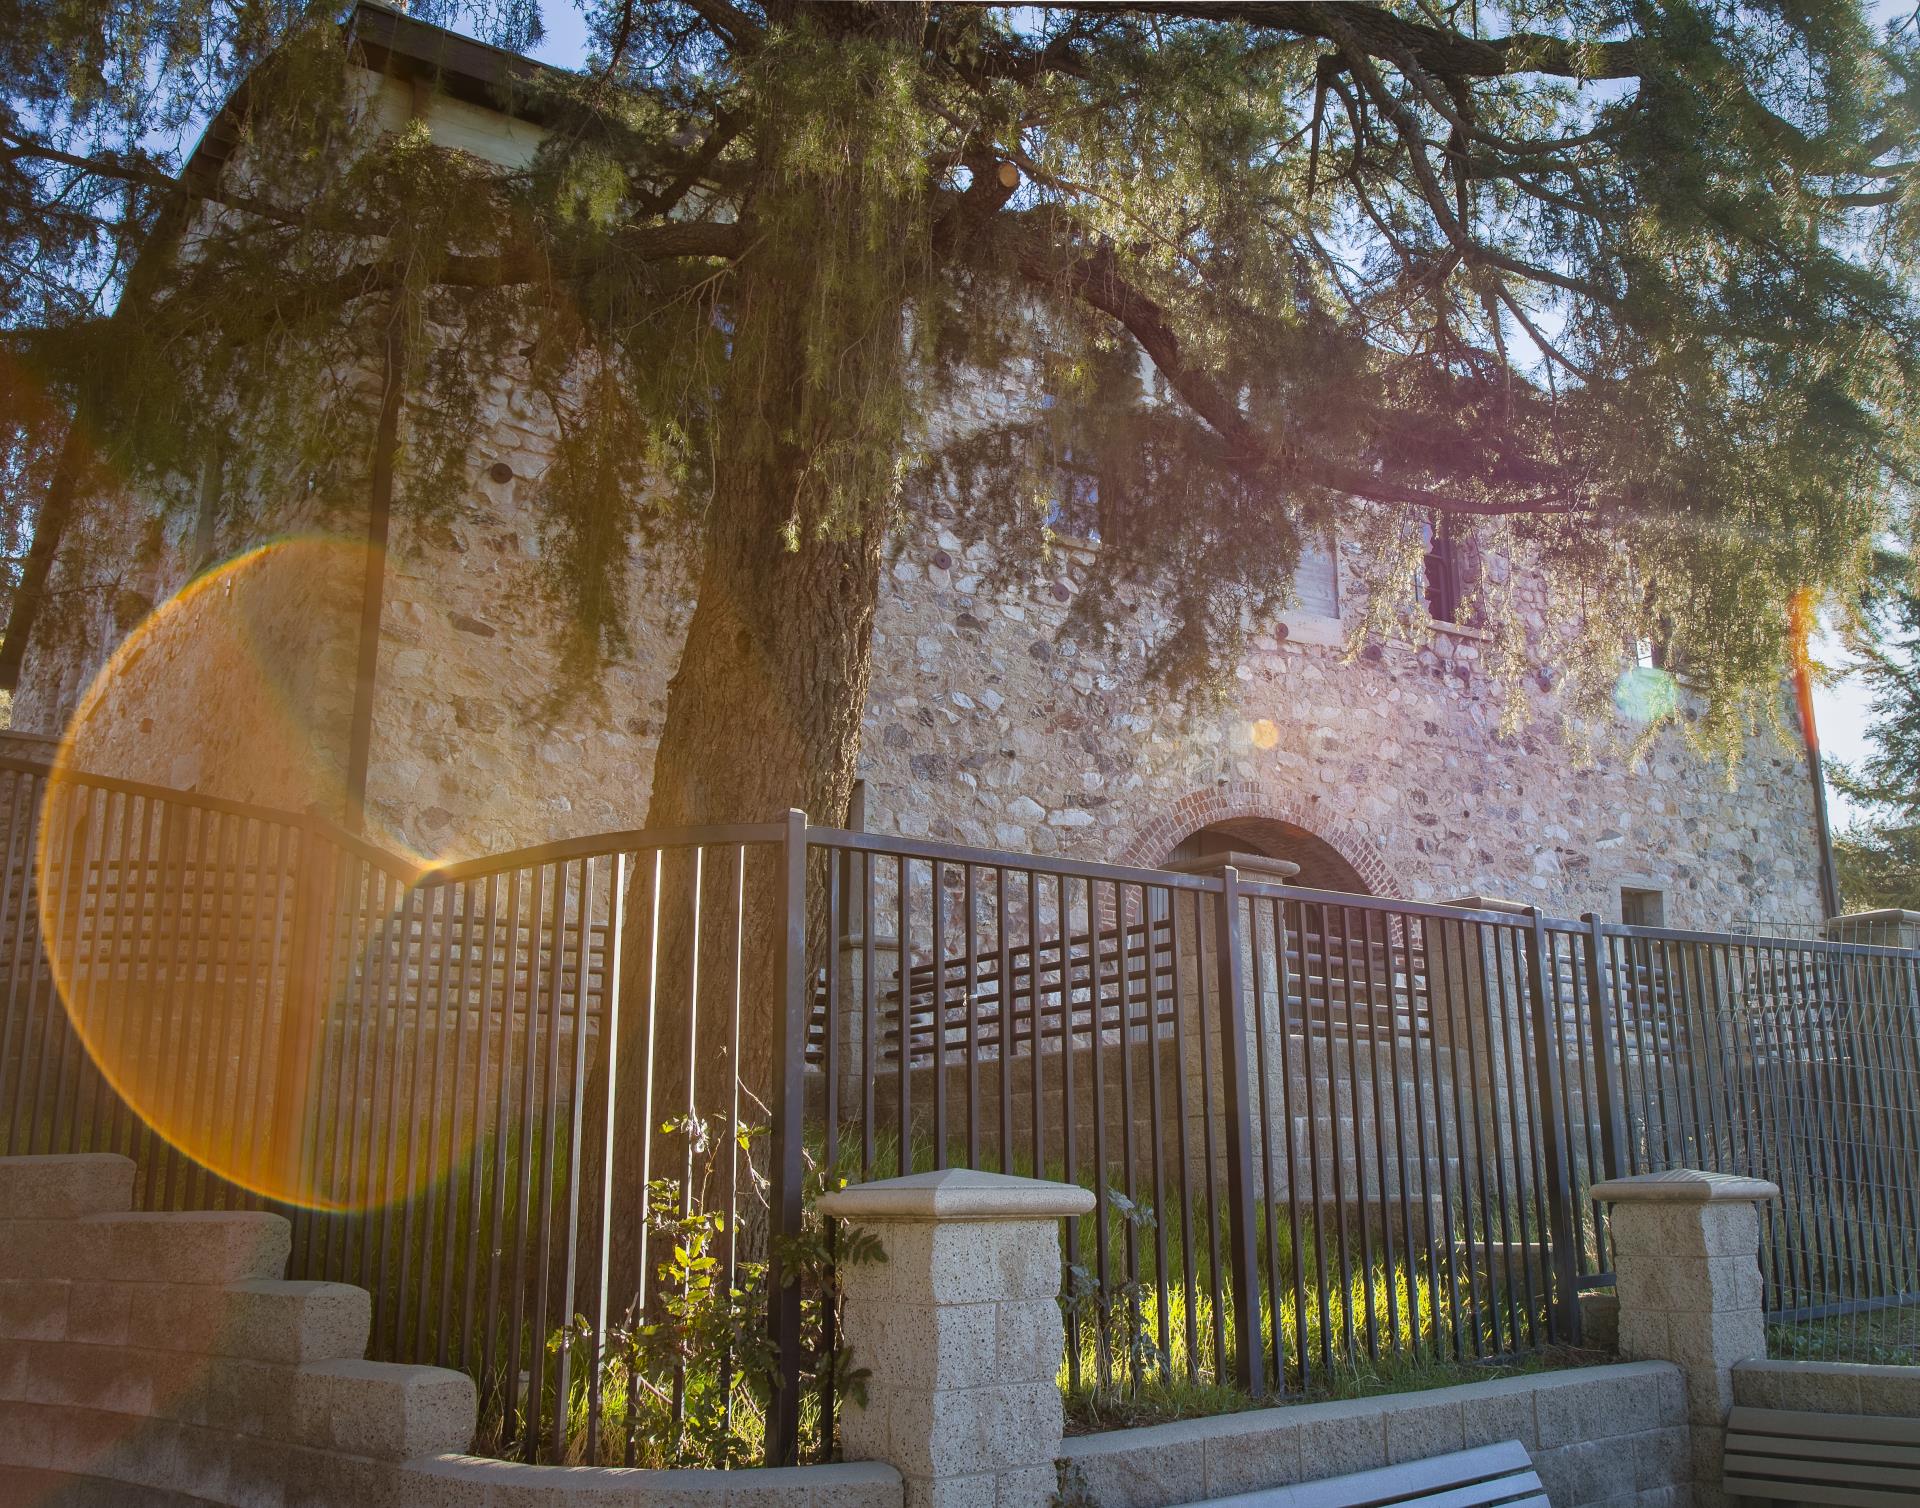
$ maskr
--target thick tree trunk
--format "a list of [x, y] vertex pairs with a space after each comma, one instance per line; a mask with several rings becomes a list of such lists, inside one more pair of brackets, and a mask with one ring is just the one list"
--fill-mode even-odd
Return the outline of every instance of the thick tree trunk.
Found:
[[[669, 695], [646, 826], [654, 830], [782, 819], [796, 807], [817, 823], [839, 824], [850, 800], [871, 668], [871, 648], [890, 498], [881, 492], [832, 530], [791, 537], [791, 523], [808, 516], [813, 446], [806, 441], [797, 309], [807, 294], [778, 263], [773, 270], [739, 269], [738, 326], [764, 320], [773, 332], [755, 344], [762, 363], [729, 419], [779, 438], [745, 456], [725, 455], [717, 462], [696, 606]], [[608, 1273], [616, 1316], [642, 1286], [652, 1295], [663, 1250], [656, 1242], [643, 1255], [639, 1227], [648, 1181], [685, 1182], [693, 1208], [731, 1209], [721, 1245], [743, 1261], [766, 1257], [766, 1227], [752, 1169], [763, 1175], [785, 999], [774, 946], [780, 927], [778, 850], [762, 844], [747, 851], [743, 878], [732, 849], [707, 849], [698, 880], [686, 849], [662, 855], [655, 905], [653, 859], [644, 854], [630, 894], [623, 949], [621, 1029], [613, 1046], [615, 1094]], [[605, 1075], [595, 1072], [586, 1125], [605, 1127]], [[824, 955], [824, 916], [809, 916], [809, 978]], [[905, 297], [880, 325], [898, 348]], [[755, 1133], [750, 1166], [730, 1133], [737, 1123]], [[597, 1189], [601, 1150], [589, 1146], [587, 1188]]]
[[70, 425], [55, 464], [48, 491], [36, 516], [32, 538], [13, 597], [0, 648], [0, 689], [10, 693], [17, 690], [24, 658], [48, 595], [52, 568], [68, 527], [74, 517], [79, 478], [85, 466], [84, 441], [77, 423]]
[[[777, 128], [766, 131], [748, 216], [752, 249], [732, 270], [726, 303], [731, 348], [715, 421], [715, 458], [693, 617], [669, 695], [646, 825], [652, 830], [779, 821], [797, 807], [814, 822], [839, 823], [849, 804], [870, 677], [872, 632], [901, 445], [905, 315], [925, 227], [925, 185], [864, 154], [865, 107], [840, 86], [849, 61], [823, 29], [816, 51], [791, 51], [757, 103], [775, 120], [809, 89], [847, 107], [839, 151], [790, 161]], [[645, 1242], [647, 1182], [672, 1181], [671, 1207], [726, 1211], [719, 1254], [747, 1261], [767, 1257], [766, 1152], [787, 996], [777, 968], [783, 918], [778, 844], [749, 848], [743, 869], [734, 849], [676, 850], [641, 857], [623, 934], [622, 1021], [612, 1051], [612, 1144], [587, 1147], [587, 1188], [609, 1190], [608, 1289], [616, 1316], [643, 1288], [656, 1314], [657, 1265], [672, 1249]], [[917, 46], [920, 6], [806, 13], [824, 29], [837, 17], [871, 23], [884, 45], [857, 51], [879, 86], [892, 46]], [[807, 979], [825, 958], [824, 909], [810, 886]], [[596, 1071], [585, 1124], [606, 1136], [608, 1075]], [[753, 1131], [750, 1161], [732, 1134], [735, 1117]]]

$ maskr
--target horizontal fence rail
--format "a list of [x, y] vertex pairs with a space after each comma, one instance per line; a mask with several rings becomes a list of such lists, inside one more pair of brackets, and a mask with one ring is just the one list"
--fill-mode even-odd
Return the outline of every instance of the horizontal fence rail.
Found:
[[295, 1226], [291, 1275], [360, 1283], [375, 1295], [371, 1355], [465, 1368], [481, 1386], [484, 1449], [526, 1459], [723, 1465], [829, 1456], [844, 1387], [834, 1272], [850, 1255], [811, 1212], [814, 1194], [840, 1182], [963, 1165], [1082, 1183], [1096, 1207], [1061, 1227], [1069, 1389], [1096, 1397], [1164, 1380], [1306, 1394], [1344, 1374], [1504, 1356], [1581, 1340], [1579, 1292], [1611, 1282], [1606, 1218], [1587, 1193], [1603, 1177], [1688, 1165], [1776, 1181], [1762, 1256], [1769, 1316], [1786, 1326], [1905, 1304], [1920, 1288], [1920, 953], [1807, 938], [1700, 933], [1551, 918], [1529, 908], [1440, 906], [1256, 881], [1026, 856], [785, 822], [588, 838], [424, 871], [313, 818], [0, 760], [7, 884], [0, 893], [0, 1143], [8, 1153], [114, 1149], [136, 1159], [140, 1206], [278, 1208]]

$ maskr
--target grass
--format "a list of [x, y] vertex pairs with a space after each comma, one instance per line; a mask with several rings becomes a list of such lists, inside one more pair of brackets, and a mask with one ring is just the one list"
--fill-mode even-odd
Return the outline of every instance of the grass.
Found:
[[[539, 1458], [587, 1461], [589, 1395], [585, 1352], [576, 1348], [565, 1382], [546, 1327], [563, 1321], [534, 1282], [540, 1218], [565, 1211], [569, 1161], [564, 1124], [551, 1144], [516, 1125], [444, 1164], [412, 1205], [299, 1217], [309, 1273], [363, 1283], [378, 1294], [374, 1353], [433, 1362], [445, 1341], [448, 1361], [477, 1374], [484, 1403], [479, 1448], [502, 1455], [522, 1455], [531, 1393], [539, 1398]], [[1462, 1225], [1416, 1238], [1410, 1255], [1395, 1210], [1347, 1211], [1344, 1227], [1332, 1207], [1302, 1207], [1299, 1240], [1284, 1205], [1253, 1231], [1260, 1293], [1259, 1343], [1274, 1397], [1334, 1398], [1443, 1385], [1544, 1364], [1521, 1356], [1546, 1334], [1538, 1273], [1509, 1283], [1469, 1271], [1458, 1246], [1490, 1232]], [[1068, 1353], [1060, 1378], [1072, 1428], [1085, 1431], [1259, 1406], [1232, 1385], [1234, 1334], [1226, 1204], [1170, 1190], [1157, 1211], [1109, 1183], [1104, 1210], [1071, 1223]], [[752, 1462], [760, 1456], [761, 1402], [737, 1377], [723, 1395], [711, 1357], [690, 1355], [671, 1380], [631, 1375], [617, 1363], [601, 1367], [597, 1462], [623, 1463], [629, 1422], [636, 1424], [635, 1464], [684, 1465], [690, 1458], [683, 1420], [704, 1410], [725, 1429], [697, 1446], [705, 1456]], [[821, 1453], [820, 1396], [811, 1390], [802, 1402], [802, 1438], [811, 1457]], [[352, 1138], [361, 1178], [378, 1188], [387, 1170], [371, 1153], [369, 1125]], [[898, 1135], [878, 1137], [870, 1177], [887, 1177], [902, 1165]], [[903, 1161], [914, 1171], [935, 1166], [935, 1140], [915, 1135]], [[1029, 1153], [1008, 1171], [1063, 1180], [1066, 1167], [1056, 1158], [1036, 1167]], [[834, 1176], [860, 1178], [858, 1138], [840, 1147]], [[563, 1230], [548, 1224], [550, 1260], [559, 1261]], [[470, 1281], [476, 1310], [469, 1326], [460, 1319]], [[511, 1311], [516, 1290], [523, 1301], [516, 1346]], [[946, 1161], [965, 1164], [965, 1142], [955, 1142]], [[513, 1239], [524, 1221], [530, 1225], [524, 1252]], [[509, 1368], [517, 1404], [508, 1418]], [[1093, 1185], [1083, 1162], [1074, 1181]]]
[[1889, 1307], [1858, 1314], [1836, 1316], [1816, 1321], [1768, 1326], [1768, 1355], [1774, 1359], [1849, 1362], [1880, 1365], [1920, 1366], [1920, 1305]]
[[1087, 1393], [1067, 1394], [1067, 1434], [1078, 1435], [1279, 1406], [1420, 1391], [1614, 1361], [1612, 1354], [1566, 1347], [1549, 1347], [1534, 1352], [1464, 1362], [1402, 1357], [1370, 1366], [1358, 1363], [1322, 1375], [1312, 1391], [1271, 1394], [1258, 1400], [1231, 1386], [1154, 1378], [1100, 1402]]

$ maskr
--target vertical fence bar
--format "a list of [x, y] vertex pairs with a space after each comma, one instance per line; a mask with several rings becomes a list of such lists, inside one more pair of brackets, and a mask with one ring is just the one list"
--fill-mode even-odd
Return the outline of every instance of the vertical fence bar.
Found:
[[[789, 810], [785, 823], [778, 894], [780, 915], [775, 956], [780, 1016], [773, 1108], [774, 1135], [769, 1212], [776, 1238], [769, 1241], [768, 1290], [768, 1332], [778, 1376], [767, 1406], [765, 1457], [767, 1466], [798, 1465], [801, 1294], [781, 1240], [799, 1236], [802, 1219], [804, 1061], [807, 1012], [806, 985], [806, 816], [798, 810]], [[905, 941], [902, 937], [902, 1059], [908, 1057]]]
[[1600, 1122], [1602, 1156], [1601, 1181], [1627, 1176], [1620, 1154], [1625, 1140], [1624, 1107], [1614, 1069], [1615, 1022], [1607, 1000], [1604, 926], [1598, 914], [1589, 912], [1582, 917], [1587, 930], [1580, 938], [1586, 974], [1596, 1092]]
[[1578, 1273], [1573, 1193], [1566, 1144], [1565, 1097], [1559, 1076], [1560, 1023], [1557, 1012], [1550, 1011], [1545, 969], [1549, 966], [1543, 915], [1537, 907], [1529, 907], [1526, 936], [1529, 1002], [1533, 1018], [1540, 1098], [1540, 1136], [1546, 1164], [1547, 1200], [1554, 1290], [1550, 1300], [1554, 1317], [1551, 1328], [1556, 1337], [1577, 1345], [1582, 1337], [1576, 1289]]
[[1216, 917], [1217, 975], [1221, 998], [1219, 1016], [1226, 1127], [1231, 1246], [1229, 1258], [1234, 1312], [1234, 1384], [1253, 1397], [1264, 1396], [1265, 1378], [1259, 1355], [1260, 1317], [1254, 1205], [1257, 1190], [1254, 1178], [1246, 1010], [1240, 959], [1239, 895], [1238, 870], [1230, 865], [1221, 869], [1220, 909]]

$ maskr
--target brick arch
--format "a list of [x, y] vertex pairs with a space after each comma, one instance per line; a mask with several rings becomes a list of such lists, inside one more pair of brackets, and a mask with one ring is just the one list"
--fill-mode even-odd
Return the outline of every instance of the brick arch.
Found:
[[1182, 839], [1199, 829], [1239, 819], [1276, 820], [1300, 829], [1324, 842], [1352, 867], [1373, 895], [1400, 899], [1399, 887], [1379, 854], [1340, 817], [1315, 810], [1295, 794], [1262, 782], [1237, 781], [1201, 788], [1181, 797], [1172, 807], [1137, 831], [1120, 856], [1121, 863], [1139, 867], [1157, 867]]

